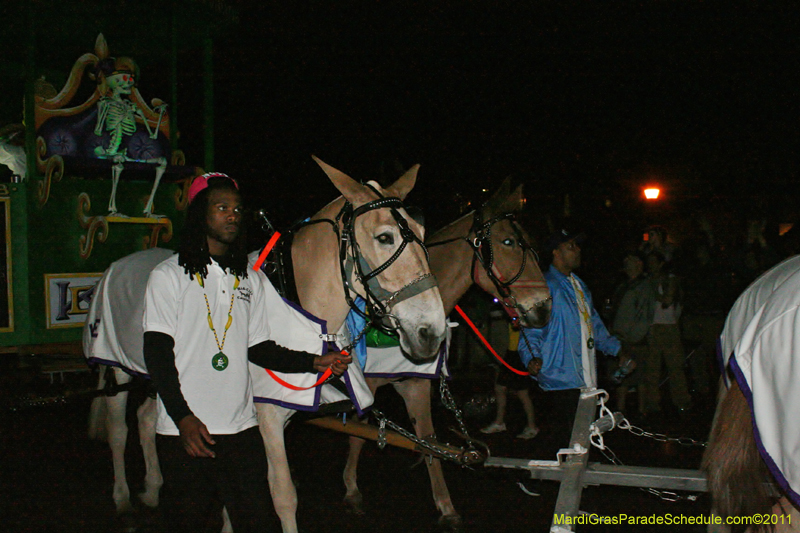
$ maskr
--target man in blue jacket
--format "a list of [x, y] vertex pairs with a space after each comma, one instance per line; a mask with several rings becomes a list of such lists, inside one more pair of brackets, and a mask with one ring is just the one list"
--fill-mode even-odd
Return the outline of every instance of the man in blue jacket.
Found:
[[562, 230], [552, 235], [548, 241], [547, 249], [552, 251], [552, 263], [545, 276], [553, 301], [550, 322], [544, 328], [525, 328], [520, 338], [519, 351], [522, 362], [543, 390], [555, 423], [553, 437], [558, 439], [562, 448], [568, 446], [577, 404], [581, 391], [597, 387], [596, 348], [615, 357], [621, 349], [620, 341], [609, 333], [593, 305], [591, 295], [586, 285], [574, 272], [581, 264], [581, 244], [585, 235]]

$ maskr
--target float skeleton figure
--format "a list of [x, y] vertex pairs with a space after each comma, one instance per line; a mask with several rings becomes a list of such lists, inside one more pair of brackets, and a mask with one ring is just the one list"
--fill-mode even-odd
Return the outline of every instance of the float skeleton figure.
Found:
[[158, 123], [151, 129], [149, 121], [141, 109], [124, 96], [132, 94], [138, 75], [137, 66], [132, 59], [126, 57], [116, 58], [106, 58], [98, 63], [98, 85], [102, 96], [97, 104], [97, 122], [94, 132], [98, 137], [109, 131], [110, 137], [108, 146], [97, 146], [94, 151], [97, 157], [112, 160], [114, 164], [112, 168], [112, 189], [109, 204], [110, 216], [121, 216], [116, 207], [116, 194], [119, 180], [126, 161], [156, 164], [156, 178], [149, 198], [144, 209], [144, 214], [148, 217], [156, 217], [152, 212], [154, 196], [167, 166], [166, 158], [135, 159], [128, 156], [126, 149], [121, 149], [123, 137], [133, 135], [136, 131], [137, 117], [143, 123], [151, 139], [156, 139], [166, 107], [165, 103], [159, 103], [155, 108], [159, 113]]

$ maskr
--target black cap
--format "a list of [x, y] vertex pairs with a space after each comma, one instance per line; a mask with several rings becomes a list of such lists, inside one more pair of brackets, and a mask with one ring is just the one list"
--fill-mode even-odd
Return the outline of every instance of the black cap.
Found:
[[577, 232], [565, 229], [561, 229], [550, 236], [547, 242], [547, 250], [550, 251], [554, 250], [562, 243], [574, 240], [579, 244], [585, 240], [586, 234], [582, 232]]

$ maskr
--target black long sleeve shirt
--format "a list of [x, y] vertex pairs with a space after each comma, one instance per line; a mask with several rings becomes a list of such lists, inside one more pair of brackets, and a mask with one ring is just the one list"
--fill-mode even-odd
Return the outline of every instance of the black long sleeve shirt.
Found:
[[[144, 332], [144, 358], [148, 371], [168, 414], [177, 425], [186, 416], [193, 414], [182, 394], [178, 372], [175, 362], [174, 347], [175, 343], [173, 337], [167, 334], [158, 332]], [[248, 349], [248, 359], [255, 364], [268, 369], [285, 373], [295, 373], [314, 372], [313, 364], [315, 355], [304, 352], [294, 351], [278, 345], [272, 341], [264, 341]]]

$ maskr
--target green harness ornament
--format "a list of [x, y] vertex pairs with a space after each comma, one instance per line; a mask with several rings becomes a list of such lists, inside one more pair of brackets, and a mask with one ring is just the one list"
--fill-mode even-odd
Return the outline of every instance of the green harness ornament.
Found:
[[367, 347], [380, 348], [395, 347], [400, 345], [399, 336], [394, 335], [390, 335], [370, 326], [365, 336]]

